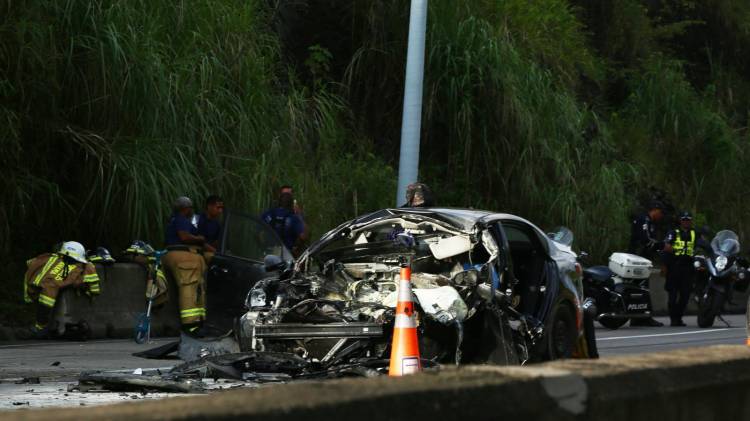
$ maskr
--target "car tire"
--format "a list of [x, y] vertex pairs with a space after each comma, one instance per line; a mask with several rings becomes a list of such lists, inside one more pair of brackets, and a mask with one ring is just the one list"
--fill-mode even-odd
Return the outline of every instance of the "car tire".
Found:
[[547, 329], [544, 342], [545, 346], [545, 360], [551, 360], [567, 358], [571, 358], [576, 349], [577, 331], [575, 314], [570, 306], [565, 303], [559, 303], [555, 308], [547, 324]]

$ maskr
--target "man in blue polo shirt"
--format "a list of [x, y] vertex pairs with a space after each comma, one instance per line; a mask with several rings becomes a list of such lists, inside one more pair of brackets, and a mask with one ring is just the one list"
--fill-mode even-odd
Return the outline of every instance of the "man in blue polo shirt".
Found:
[[279, 197], [278, 206], [268, 210], [262, 214], [261, 218], [274, 229], [288, 250], [290, 250], [295, 257], [300, 254], [299, 246], [303, 237], [305, 231], [305, 227], [302, 220], [294, 211], [293, 195], [287, 192], [282, 192]]
[[224, 203], [222, 198], [217, 195], [210, 195], [205, 202], [205, 211], [197, 216], [197, 233], [205, 238], [205, 242], [204, 249], [209, 252], [214, 252], [218, 249], [221, 236], [221, 219], [224, 209]]

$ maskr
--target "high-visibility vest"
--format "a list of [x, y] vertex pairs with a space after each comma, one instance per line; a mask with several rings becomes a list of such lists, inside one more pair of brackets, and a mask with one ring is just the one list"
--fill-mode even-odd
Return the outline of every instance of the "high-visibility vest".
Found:
[[695, 230], [690, 229], [690, 240], [686, 242], [682, 240], [681, 231], [679, 229], [675, 231], [675, 238], [673, 246], [673, 251], [675, 256], [693, 256], [695, 247], [696, 234]]

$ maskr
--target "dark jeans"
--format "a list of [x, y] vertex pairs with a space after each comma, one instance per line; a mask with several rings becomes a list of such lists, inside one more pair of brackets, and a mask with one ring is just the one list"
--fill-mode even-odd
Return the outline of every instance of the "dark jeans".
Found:
[[668, 293], [668, 304], [669, 314], [672, 321], [680, 321], [684, 315], [686, 307], [689, 301], [689, 297], [692, 291], [695, 277], [695, 270], [691, 262], [676, 262], [669, 265], [667, 269], [665, 289]]

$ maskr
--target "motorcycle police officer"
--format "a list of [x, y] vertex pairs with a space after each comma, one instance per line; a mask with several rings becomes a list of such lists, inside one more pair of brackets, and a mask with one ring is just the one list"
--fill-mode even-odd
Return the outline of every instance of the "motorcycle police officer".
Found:
[[[636, 217], [631, 224], [631, 235], [629, 253], [638, 255], [645, 258], [651, 258], [651, 255], [660, 249], [660, 244], [655, 238], [655, 224], [661, 221], [664, 216], [664, 207], [662, 202], [654, 201], [649, 204], [648, 211]], [[652, 318], [634, 319], [630, 321], [630, 326], [648, 326], [659, 327], [664, 324]], [[652, 307], [650, 302], [648, 307]]]
[[680, 223], [678, 228], [669, 232], [666, 237], [663, 252], [665, 262], [667, 267], [665, 289], [668, 293], [668, 308], [672, 326], [686, 326], [682, 319], [692, 290], [695, 277], [695, 270], [693, 265], [696, 247], [706, 247], [705, 242], [693, 229], [691, 212], [684, 211], [679, 216]]

